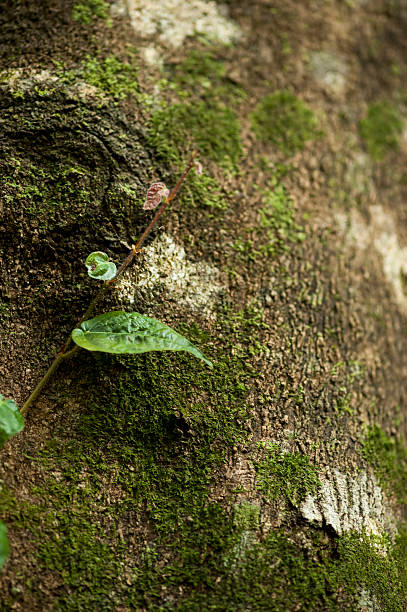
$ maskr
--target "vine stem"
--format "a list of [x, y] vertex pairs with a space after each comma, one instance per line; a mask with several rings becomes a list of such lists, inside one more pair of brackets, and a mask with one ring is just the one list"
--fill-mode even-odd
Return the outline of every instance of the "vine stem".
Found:
[[54, 360], [46, 373], [24, 404], [20, 411], [22, 415], [24, 415], [40, 394], [43, 388], [59, 366], [62, 361], [70, 357], [79, 350], [80, 346], [76, 346], [71, 350], [64, 354], [59, 354]]
[[[114, 278], [105, 282], [99, 291], [90, 303], [85, 313], [77, 323], [75, 327], [77, 327], [91, 315], [97, 305], [104, 296], [109, 288], [113, 287], [116, 283], [118, 279], [132, 262], [135, 257], [141, 250], [143, 244], [172, 200], [176, 195], [190, 170], [194, 167], [194, 161], [198, 152], [194, 148], [187, 166], [174, 187], [168, 196], [163, 202], [153, 218], [137, 241], [132, 247], [129, 254], [119, 268]], [[40, 381], [22, 407], [21, 412], [24, 415], [40, 394], [42, 390], [59, 366], [62, 361], [72, 356], [81, 348], [77, 346], [67, 352], [72, 340], [72, 330], [65, 343], [56, 356], [46, 373]]]

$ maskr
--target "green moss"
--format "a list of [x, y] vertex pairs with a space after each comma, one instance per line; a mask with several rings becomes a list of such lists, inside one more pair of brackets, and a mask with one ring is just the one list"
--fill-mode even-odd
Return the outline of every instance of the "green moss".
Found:
[[199, 176], [192, 172], [180, 194], [182, 204], [203, 206], [213, 209], [223, 210], [228, 207], [218, 182], [206, 172], [204, 158], [214, 161], [227, 171], [236, 172], [242, 152], [240, 141], [239, 125], [234, 111], [221, 104], [214, 104], [208, 105], [201, 101], [188, 104], [181, 103], [170, 106], [163, 106], [152, 114], [149, 123], [148, 145], [156, 150], [161, 162], [173, 167], [178, 172], [184, 169], [186, 161], [193, 147], [197, 148], [201, 160], [204, 164], [203, 174]]
[[235, 104], [246, 97], [244, 90], [235, 84], [228, 78], [224, 62], [216, 59], [212, 53], [193, 50], [186, 58], [186, 59], [176, 66], [174, 73], [170, 75], [171, 81], [171, 86], [174, 83], [181, 96], [186, 94], [189, 98], [193, 94], [205, 99], [210, 104], [215, 100]]
[[317, 122], [311, 110], [300, 100], [288, 91], [281, 90], [264, 97], [257, 105], [251, 115], [252, 128], [258, 138], [263, 141], [270, 141], [288, 155], [292, 155], [295, 151], [303, 149], [306, 142], [320, 137], [321, 133], [317, 126]]
[[211, 209], [225, 210], [228, 205], [223, 193], [218, 182], [214, 178], [207, 174], [204, 169], [203, 174], [198, 176], [196, 173], [191, 173], [180, 194], [180, 198], [182, 205], [201, 206]]
[[345, 393], [346, 389], [342, 387], [338, 390], [343, 393], [339, 398], [335, 399], [333, 403], [335, 411], [340, 415], [344, 414], [353, 415], [355, 411], [351, 406], [350, 401], [350, 397], [351, 399], [350, 393]]
[[12, 208], [23, 210], [26, 215], [34, 220], [37, 227], [42, 230], [52, 227], [58, 223], [65, 224], [82, 215], [89, 206], [89, 202], [95, 178], [91, 176], [89, 169], [77, 161], [67, 159], [60, 161], [49, 159], [34, 158], [30, 160], [22, 156], [9, 158], [3, 165], [3, 179], [0, 183], [0, 189], [4, 195], [4, 199]]
[[[78, 450], [70, 443], [66, 445], [53, 445], [53, 451], [57, 449], [60, 456], [57, 480], [55, 474], [47, 479], [43, 485], [34, 489], [33, 494], [42, 501], [37, 504], [18, 501], [4, 490], [0, 497], [0, 510], [12, 519], [14, 530], [24, 530], [36, 551], [37, 561], [41, 567], [53, 573], [60, 585], [54, 609], [66, 611], [87, 610], [110, 610], [118, 603], [123, 586], [123, 544], [117, 533], [114, 522], [99, 509], [106, 502], [97, 472], [101, 473], [100, 464], [96, 460], [97, 454], [88, 449], [86, 466], [94, 463], [93, 483], [78, 466]], [[30, 576], [26, 575], [27, 589], [41, 598], [34, 585], [30, 585]], [[48, 461], [50, 469], [55, 469], [55, 463]], [[50, 457], [49, 448], [43, 457]], [[24, 577], [24, 566], [21, 570]]]
[[[55, 432], [56, 438], [36, 457], [44, 473], [45, 485], [31, 494], [42, 502], [28, 507], [21, 503], [13, 505], [3, 499], [3, 514], [8, 516], [10, 529], [24, 528], [32, 535], [39, 563], [56, 574], [62, 593], [56, 609], [77, 610], [96, 610], [113, 609], [120, 598], [121, 603], [145, 601], [144, 594], [162, 586], [155, 584], [155, 559], [162, 568], [161, 555], [165, 553], [168, 589], [185, 579], [188, 585], [213, 580], [219, 552], [228, 538], [233, 539], [233, 517], [227, 517], [219, 505], [210, 503], [208, 496], [214, 476], [232, 447], [245, 441], [245, 425], [250, 418], [250, 407], [247, 400], [252, 379], [257, 376], [251, 365], [251, 338], [261, 330], [261, 314], [252, 309], [246, 312], [225, 312], [220, 318], [214, 333], [220, 340], [218, 346], [203, 346], [210, 341], [208, 334], [195, 326], [178, 330], [210, 354], [215, 363], [213, 372], [207, 371], [196, 362], [178, 354], [151, 354], [128, 359], [119, 357], [82, 355], [85, 360], [91, 359], [92, 363], [78, 364], [78, 385], [71, 392], [76, 404], [80, 396], [80, 408]], [[144, 549], [137, 542], [141, 524], [149, 531], [149, 547]], [[251, 521], [247, 511], [239, 514], [239, 525]], [[115, 524], [124, 524], [127, 533], [122, 541]], [[237, 351], [233, 355], [229, 348], [232, 340]], [[213, 405], [208, 405], [208, 395], [216, 400]], [[134, 541], [132, 524], [137, 531]]]
[[187, 86], [188, 89], [197, 87], [201, 90], [212, 89], [214, 85], [219, 85], [224, 78], [226, 73], [224, 63], [215, 59], [211, 53], [194, 50], [177, 66], [174, 76], [174, 80], [183, 86]]
[[407, 530], [403, 527], [395, 539], [394, 545], [384, 536], [369, 536], [365, 534], [349, 533], [342, 536], [338, 543], [338, 552], [339, 560], [334, 567], [338, 582], [346, 587], [349, 593], [353, 594], [354, 598], [360, 601], [362, 586], [371, 600], [376, 603], [377, 608], [385, 612], [402, 612], [405, 608], [407, 593]]
[[[201, 557], [191, 557], [187, 547], [177, 557], [175, 562], [163, 566], [160, 561], [163, 551], [148, 551], [148, 566], [140, 568], [139, 582], [130, 599], [131, 606], [159, 610], [169, 599], [176, 608], [183, 611], [248, 609], [253, 610], [270, 610], [270, 604], [276, 612], [291, 610], [358, 610], [362, 594], [366, 596], [385, 612], [402, 612], [407, 592], [405, 534], [399, 535], [394, 546], [390, 546], [384, 539], [368, 537], [364, 534], [348, 534], [331, 543], [320, 533], [311, 533], [303, 527], [300, 540], [298, 531], [288, 529], [269, 532], [262, 541], [254, 539], [246, 540], [243, 553], [241, 546], [246, 530], [239, 527], [215, 505], [206, 517], [216, 521], [216, 530], [210, 521], [202, 522], [196, 534], [196, 542], [202, 542]], [[191, 538], [184, 543], [189, 547], [194, 546]], [[380, 553], [385, 547], [387, 556]], [[235, 562], [230, 562], [234, 554]]]
[[160, 108], [152, 112], [148, 126], [148, 145], [156, 150], [161, 166], [165, 164], [178, 172], [183, 170], [193, 147], [197, 149], [205, 170], [201, 176], [191, 174], [180, 195], [183, 204], [204, 206], [214, 209], [225, 209], [227, 205], [219, 183], [206, 172], [206, 160], [214, 162], [229, 173], [238, 173], [242, 152], [239, 123], [236, 113], [231, 107], [231, 101], [243, 95], [242, 91], [231, 84], [226, 75], [223, 63], [214, 58], [212, 54], [193, 51], [187, 58], [173, 69], [168, 69], [168, 80], [162, 81], [162, 87], [176, 92], [180, 101], [171, 105], [162, 104]]
[[293, 202], [283, 185], [279, 184], [273, 179], [271, 183], [271, 188], [262, 191], [262, 205], [259, 209], [259, 218], [258, 223], [250, 228], [250, 232], [254, 239], [246, 241], [240, 237], [235, 241], [233, 248], [246, 260], [255, 260], [259, 257], [270, 256], [274, 257], [280, 253], [291, 250], [292, 245], [302, 243], [306, 237], [304, 228], [296, 223]]
[[383, 160], [389, 149], [398, 150], [400, 136], [403, 130], [403, 122], [397, 110], [386, 102], [377, 102], [369, 107], [366, 117], [359, 122], [359, 129], [367, 150], [372, 157], [378, 161]]
[[392, 495], [396, 495], [401, 503], [407, 503], [407, 448], [399, 440], [389, 437], [385, 433], [377, 424], [372, 427], [369, 427], [362, 448], [362, 453], [367, 462], [372, 465], [379, 480], [384, 488]]
[[[57, 512], [54, 517], [48, 540], [39, 542], [38, 551], [39, 560], [45, 568], [57, 574], [64, 585], [65, 594], [58, 597], [57, 610], [108, 610], [115, 604], [120, 603], [120, 573], [122, 569], [120, 544], [111, 545], [116, 540], [114, 531], [105, 529], [102, 525], [93, 523], [91, 515], [79, 516], [72, 516], [67, 513]], [[92, 585], [91, 592], [88, 585]]]
[[138, 70], [134, 64], [124, 63], [117, 59], [114, 55], [110, 55], [103, 59], [87, 55], [86, 60], [83, 65], [81, 75], [84, 80], [104, 93], [116, 99], [122, 99], [131, 94], [136, 94], [138, 90], [137, 74]]
[[252, 503], [242, 501], [234, 507], [234, 512], [233, 517], [234, 527], [240, 531], [258, 529], [260, 525], [260, 507]]
[[261, 249], [264, 253], [273, 255], [279, 251], [289, 250], [289, 245], [295, 243], [301, 243], [305, 238], [304, 228], [296, 224], [295, 219], [295, 213], [292, 200], [283, 185], [275, 185], [272, 189], [268, 189], [263, 192], [263, 207], [259, 209], [260, 215], [260, 227], [266, 230], [269, 241]]
[[109, 14], [109, 4], [104, 0], [77, 0], [74, 5], [72, 11], [72, 18], [77, 21], [86, 25], [89, 25], [97, 18], [103, 19], [109, 27], [112, 23]]
[[267, 499], [276, 500], [280, 498], [287, 498], [292, 504], [298, 504], [306, 499], [308, 494], [314, 494], [320, 484], [317, 473], [317, 469], [312, 464], [307, 456], [297, 453], [283, 453], [278, 444], [268, 444], [262, 443], [258, 445], [262, 452], [260, 456], [254, 463], [256, 471], [256, 486], [263, 494]]
[[[133, 609], [221, 610], [244, 609], [269, 610], [271, 600], [275, 611], [297, 610], [357, 610], [362, 592], [383, 612], [402, 612], [407, 594], [407, 533], [402, 529], [392, 545], [387, 538], [353, 533], [329, 539], [322, 531], [288, 526], [262, 534], [259, 508], [248, 501], [231, 505], [229, 510], [203, 499], [192, 506], [192, 513], [184, 517], [168, 535], [162, 531], [158, 539], [149, 528], [148, 543], [141, 546], [135, 559], [133, 530], [146, 521], [144, 507], [133, 504], [130, 511], [131, 496], [127, 499], [125, 517], [130, 528], [122, 539], [118, 535], [113, 523], [120, 520], [120, 506], [108, 504], [103, 478], [109, 471], [101, 456], [90, 447], [82, 449], [82, 470], [78, 472], [79, 454], [75, 443], [65, 447], [59, 444], [45, 453], [49, 462], [60, 453], [62, 468], [55, 483], [55, 473], [38, 493], [44, 501], [41, 506], [30, 505], [3, 494], [0, 510], [14, 520], [14, 528], [29, 529], [37, 545], [41, 564], [58, 576], [59, 596], [53, 607], [59, 610], [109, 610], [121, 605]], [[116, 510], [116, 519], [108, 521]], [[196, 469], [192, 459], [190, 469]], [[35, 592], [35, 583], [30, 588]]]
[[190, 150], [195, 145], [201, 155], [217, 163], [222, 167], [231, 171], [237, 171], [242, 152], [240, 137], [240, 127], [235, 112], [223, 104], [213, 103], [209, 105], [202, 101], [188, 103], [179, 103], [168, 107], [164, 106], [153, 114], [150, 120], [148, 143], [155, 148], [161, 157], [178, 166], [183, 158], [186, 150]]

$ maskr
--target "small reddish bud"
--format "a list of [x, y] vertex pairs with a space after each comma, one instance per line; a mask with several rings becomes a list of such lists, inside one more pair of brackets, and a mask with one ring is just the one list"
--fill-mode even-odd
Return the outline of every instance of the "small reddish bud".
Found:
[[195, 161], [194, 164], [196, 172], [198, 175], [202, 175], [203, 170], [203, 166], [202, 165], [199, 161]]
[[146, 199], [143, 208], [145, 210], [152, 210], [156, 208], [160, 203], [163, 198], [167, 198], [169, 194], [169, 191], [165, 184], [161, 182], [153, 183], [148, 190], [146, 195]]

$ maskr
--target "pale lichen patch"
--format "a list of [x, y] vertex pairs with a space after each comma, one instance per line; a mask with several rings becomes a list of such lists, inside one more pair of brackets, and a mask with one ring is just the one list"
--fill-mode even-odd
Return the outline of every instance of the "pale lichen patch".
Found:
[[407, 275], [407, 248], [400, 245], [394, 218], [380, 205], [372, 205], [369, 210], [372, 222], [368, 225], [358, 211], [352, 210], [348, 219], [343, 213], [337, 215], [336, 219], [340, 228], [346, 235], [348, 241], [360, 250], [366, 250], [372, 247], [381, 255], [383, 272], [387, 280], [392, 287], [396, 302], [402, 311], [407, 313], [407, 299], [403, 286], [403, 276]]
[[142, 269], [137, 271], [133, 269], [123, 278], [118, 287], [120, 298], [132, 304], [135, 302], [137, 292], [141, 288], [149, 290], [161, 289], [165, 290], [170, 298], [194, 311], [198, 311], [207, 318], [211, 316], [217, 299], [223, 288], [220, 282], [220, 272], [216, 267], [205, 262], [193, 263], [187, 259], [185, 249], [174, 241], [169, 235], [164, 233], [143, 250], [144, 260]]
[[403, 290], [402, 275], [407, 275], [407, 247], [401, 247], [396, 233], [394, 220], [386, 213], [380, 205], [371, 207], [371, 212], [374, 219], [374, 224], [382, 229], [374, 236], [374, 244], [378, 252], [382, 255], [383, 261], [383, 269], [386, 277], [393, 287], [396, 299], [403, 311], [407, 312], [407, 298]]
[[364, 587], [360, 592], [358, 600], [359, 607], [362, 612], [380, 612], [381, 608], [378, 603], [376, 598]]
[[385, 498], [384, 494], [375, 477], [363, 471], [355, 475], [348, 475], [335, 469], [327, 471], [325, 477], [320, 477], [321, 485], [316, 495], [309, 495], [301, 505], [300, 510], [305, 519], [322, 526], [324, 524], [328, 525], [338, 534], [350, 531], [365, 532], [369, 534], [378, 535], [385, 533], [395, 534], [395, 520]]
[[118, 0], [112, 6], [112, 12], [116, 15], [128, 15], [132, 26], [137, 33], [145, 37], [156, 35], [163, 45], [173, 47], [180, 47], [187, 37], [199, 34], [204, 35], [211, 40], [228, 44], [240, 38], [240, 28], [223, 14], [215, 1], [191, 0], [185, 3], [181, 0], [163, 0], [159, 2], [152, 0]]
[[142, 50], [142, 54], [145, 61], [148, 65], [157, 67], [162, 70], [163, 64], [163, 58], [155, 47], [151, 46], [147, 46]]
[[345, 88], [348, 68], [344, 60], [337, 54], [322, 51], [312, 53], [310, 59], [310, 69], [316, 81], [322, 85], [327, 87], [337, 94]]
[[24, 92], [37, 87], [41, 88], [47, 85], [53, 85], [58, 81], [58, 77], [51, 71], [47, 69], [36, 71], [28, 72], [25, 70], [18, 68], [9, 71], [5, 71], [1, 76], [0, 82], [5, 84], [8, 89], [15, 92]]
[[[15, 70], [3, 72], [0, 76], [0, 83], [10, 91], [16, 94], [22, 95], [26, 92], [34, 91], [41, 95], [54, 90], [61, 83], [61, 79], [57, 72], [47, 69], [28, 72], [22, 69], [15, 69]], [[79, 78], [76, 81], [65, 85], [65, 92], [76, 98], [80, 98], [87, 99], [96, 97], [100, 97], [100, 90], [96, 87]]]

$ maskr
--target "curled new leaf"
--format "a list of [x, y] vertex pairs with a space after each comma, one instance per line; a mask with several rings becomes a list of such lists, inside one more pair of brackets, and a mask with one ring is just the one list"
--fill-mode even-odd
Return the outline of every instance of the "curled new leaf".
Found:
[[117, 271], [116, 266], [113, 262], [109, 261], [109, 257], [106, 253], [97, 251], [90, 254], [85, 261], [85, 264], [88, 269], [88, 275], [92, 278], [105, 281], [110, 280], [116, 276]]
[[98, 351], [117, 354], [131, 354], [152, 351], [162, 351], [166, 350], [179, 351], [187, 351], [203, 361], [212, 368], [212, 363], [191, 343], [185, 338], [164, 324], [155, 319], [136, 313], [129, 313], [120, 311], [102, 314], [82, 323], [80, 328], [73, 329], [72, 338], [77, 345], [91, 351]]
[[2, 568], [8, 557], [9, 551], [9, 543], [8, 541], [6, 527], [2, 521], [0, 521], [0, 569]]
[[5, 399], [0, 393], [0, 447], [12, 436], [20, 432], [24, 427], [24, 420], [20, 412], [16, 403], [11, 399]]
[[151, 210], [156, 208], [163, 198], [167, 198], [169, 194], [169, 191], [165, 184], [161, 182], [157, 182], [152, 184], [148, 190], [146, 196], [146, 200], [143, 207], [144, 210]]

